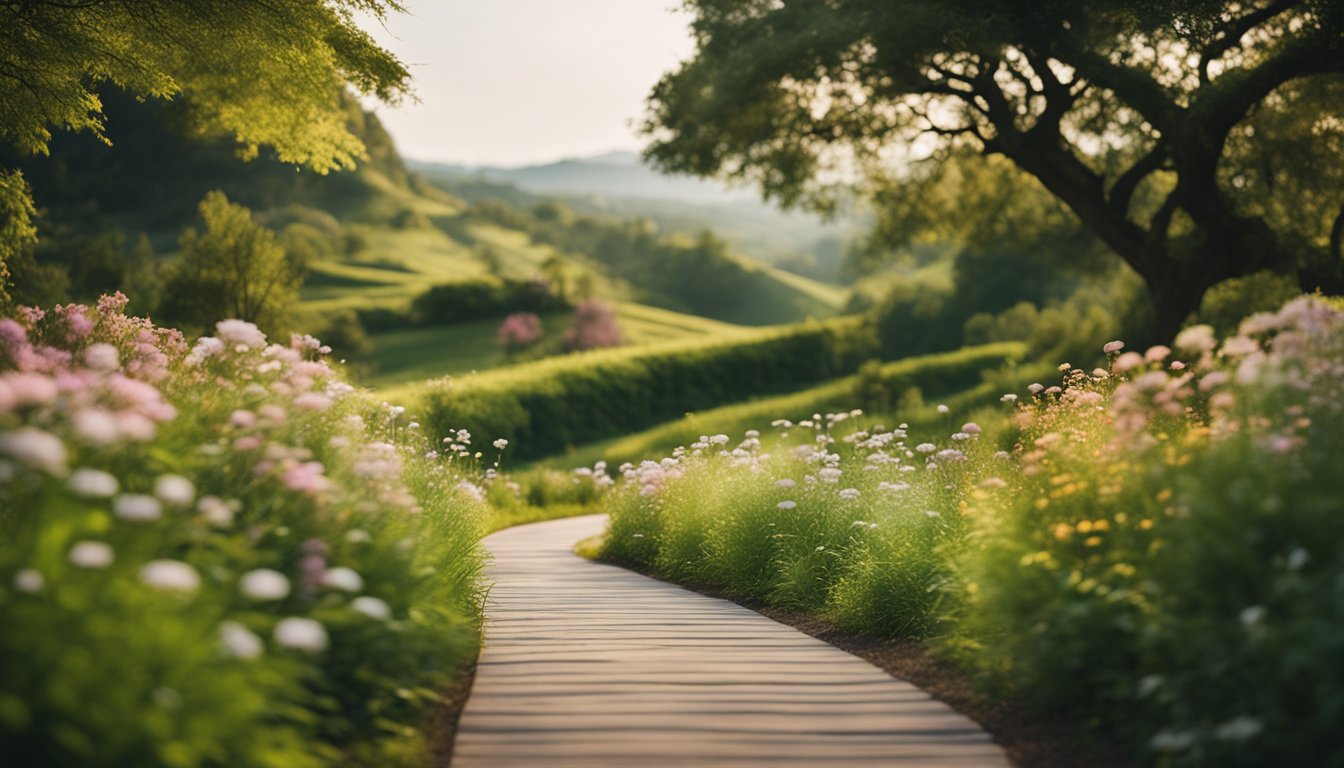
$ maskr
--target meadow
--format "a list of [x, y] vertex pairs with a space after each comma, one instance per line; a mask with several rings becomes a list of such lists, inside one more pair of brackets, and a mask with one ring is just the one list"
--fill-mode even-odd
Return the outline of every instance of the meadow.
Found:
[[1125, 352], [1120, 341], [1105, 345], [1110, 365], [1089, 371], [1062, 364], [1058, 377], [1002, 394], [997, 413], [979, 412], [977, 421], [939, 405], [940, 423], [873, 422], [858, 411], [821, 413], [796, 421], [777, 419], [733, 436], [709, 431], [663, 458], [622, 465], [621, 479], [602, 500], [612, 520], [600, 556], [674, 581], [721, 590], [739, 600], [806, 611], [872, 636], [918, 639], [972, 672], [991, 695], [1020, 695], [1040, 710], [1078, 713], [1098, 728], [1098, 737], [1131, 750], [1146, 765], [1332, 764], [1344, 758], [1336, 727], [1341, 709], [1337, 585], [1344, 570], [1335, 518], [1342, 489], [1334, 465], [1340, 446], [1344, 312], [1317, 299], [1304, 298], [1245, 320], [1236, 334], [1220, 341], [1206, 325], [1186, 328], [1172, 346]]

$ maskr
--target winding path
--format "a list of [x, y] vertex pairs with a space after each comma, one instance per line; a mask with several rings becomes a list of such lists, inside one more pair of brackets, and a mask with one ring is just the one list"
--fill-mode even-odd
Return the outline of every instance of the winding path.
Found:
[[1009, 762], [978, 726], [920, 690], [847, 653], [733, 603], [707, 597], [612, 566], [588, 562], [570, 552], [575, 542], [603, 531], [606, 517], [598, 515], [526, 525], [493, 534], [484, 541], [493, 556], [485, 642], [472, 692], [461, 719], [454, 752], [454, 768], [621, 766], [657, 768], [679, 766], [1008, 766]]

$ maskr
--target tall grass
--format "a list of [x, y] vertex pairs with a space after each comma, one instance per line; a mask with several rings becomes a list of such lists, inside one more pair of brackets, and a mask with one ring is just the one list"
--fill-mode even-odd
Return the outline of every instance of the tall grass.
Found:
[[1169, 348], [1121, 354], [1119, 342], [1106, 345], [1112, 365], [1091, 372], [1064, 366], [1062, 384], [1004, 395], [999, 415], [964, 424], [947, 412], [946, 430], [916, 433], [909, 427], [859, 423], [844, 411], [796, 423], [777, 421], [773, 434], [709, 435], [661, 460], [622, 467], [622, 480], [603, 499], [612, 516], [603, 555], [688, 583], [714, 585], [741, 599], [810, 610], [860, 632], [924, 640], [973, 671], [990, 690], [1015, 691], [1043, 709], [1067, 709], [1106, 727], [1106, 736], [1159, 765], [1330, 765], [1344, 763], [1344, 739], [1337, 727], [1344, 712], [1344, 601], [1344, 534], [1338, 524], [1344, 418], [1344, 311], [1305, 297], [1245, 321], [1236, 335], [1220, 343], [1207, 327], [1190, 328]]

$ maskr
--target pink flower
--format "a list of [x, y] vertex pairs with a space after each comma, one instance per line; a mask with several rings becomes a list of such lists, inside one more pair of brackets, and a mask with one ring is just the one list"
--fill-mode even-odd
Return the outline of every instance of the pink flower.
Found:
[[321, 411], [329, 408], [332, 404], [332, 399], [320, 393], [312, 392], [306, 392], [297, 396], [293, 402], [296, 407], [305, 410]]
[[122, 436], [118, 417], [108, 411], [96, 408], [85, 408], [75, 412], [70, 419], [71, 428], [76, 437], [83, 442], [93, 446], [104, 447], [115, 444]]
[[56, 475], [64, 475], [66, 471], [67, 451], [63, 442], [54, 435], [33, 427], [22, 427], [16, 430], [0, 434], [0, 454], [8, 455], [24, 465]]
[[322, 464], [314, 461], [297, 464], [286, 470], [280, 480], [287, 488], [310, 495], [314, 495], [329, 488], [330, 482], [324, 475], [324, 468]]
[[1103, 352], [1107, 355], [1118, 352], [1124, 347], [1124, 342], [1119, 340], [1115, 340], [1105, 344], [1103, 347]]
[[229, 420], [231, 425], [237, 428], [244, 429], [250, 428], [256, 424], [256, 415], [249, 410], [234, 410], [230, 415]]
[[120, 357], [116, 347], [105, 343], [98, 343], [89, 346], [83, 353], [84, 362], [90, 368], [101, 371], [109, 371], [116, 370], [120, 365]]
[[55, 400], [58, 394], [58, 388], [53, 378], [37, 373], [11, 372], [0, 378], [7, 383], [15, 406], [21, 408], [42, 406], [50, 403]]
[[220, 321], [216, 325], [216, 336], [222, 341], [229, 345], [240, 345], [253, 348], [260, 348], [266, 346], [266, 337], [255, 324], [240, 320], [233, 319]]

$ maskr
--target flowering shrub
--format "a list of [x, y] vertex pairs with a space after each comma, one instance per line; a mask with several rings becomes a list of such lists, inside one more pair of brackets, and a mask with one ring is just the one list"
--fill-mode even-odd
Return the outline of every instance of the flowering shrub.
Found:
[[578, 303], [572, 323], [563, 336], [563, 345], [566, 350], [573, 351], [587, 350], [619, 346], [623, 343], [622, 334], [614, 310], [607, 304], [595, 299], [588, 299]]
[[117, 294], [96, 305], [23, 310], [19, 319], [0, 319], [0, 626], [0, 762], [13, 765], [92, 766], [399, 764], [415, 760], [418, 721], [459, 664], [474, 653], [479, 615], [477, 544], [484, 508], [451, 458], [427, 454], [415, 430], [398, 429], [395, 410], [374, 404], [345, 384], [322, 359], [326, 348], [308, 336], [273, 345], [250, 323], [228, 321], [190, 347], [179, 334], [124, 315], [125, 298]]
[[1119, 341], [1104, 346], [1111, 366], [1089, 372], [1064, 364], [1062, 384], [1003, 396], [1012, 413], [999, 430], [968, 423], [942, 439], [925, 441], [902, 427], [855, 429], [844, 413], [778, 426], [775, 436], [751, 434], [734, 448], [726, 435], [707, 436], [662, 461], [622, 466], [623, 479], [604, 499], [612, 517], [604, 554], [680, 581], [718, 586], [741, 598], [804, 608], [858, 630], [926, 639], [991, 682], [1020, 693], [1041, 706], [1082, 711], [1156, 764], [1175, 765], [1339, 764], [1344, 758], [1338, 724], [1344, 712], [1344, 601], [1344, 536], [1338, 522], [1344, 425], [1344, 313], [1317, 299], [1300, 298], [1275, 313], [1252, 315], [1224, 342], [1204, 325], [1185, 330], [1172, 345], [1132, 353]]
[[514, 313], [507, 316], [497, 330], [496, 335], [499, 343], [506, 351], [511, 352], [517, 351], [537, 342], [542, 336], [542, 324], [539, 316], [534, 313]]

